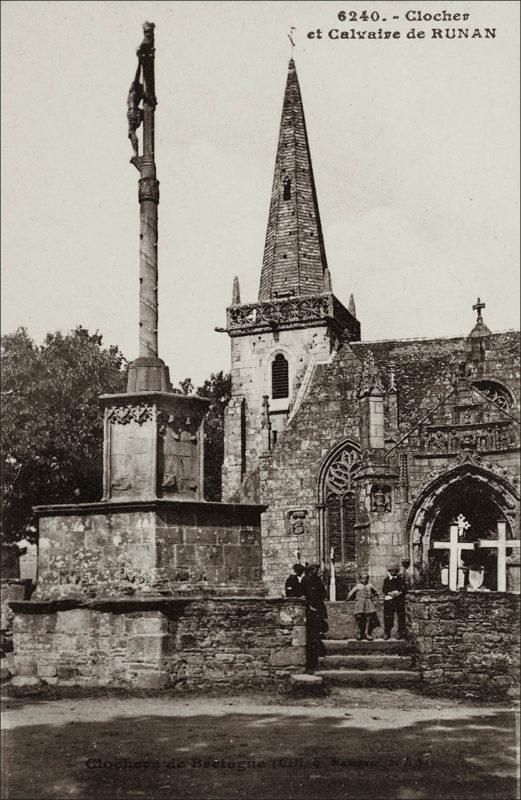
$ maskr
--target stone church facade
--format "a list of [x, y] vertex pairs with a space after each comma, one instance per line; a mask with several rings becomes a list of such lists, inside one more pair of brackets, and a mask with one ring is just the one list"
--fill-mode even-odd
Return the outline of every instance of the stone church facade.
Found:
[[328, 581], [333, 570], [336, 599], [343, 599], [358, 573], [367, 570], [375, 583], [380, 585], [390, 561], [412, 560], [419, 584], [426, 588], [463, 588], [473, 584], [492, 591], [519, 591], [519, 333], [490, 331], [485, 324], [481, 299], [472, 307], [477, 316], [466, 335], [450, 338], [364, 342], [352, 295], [346, 308], [334, 294], [327, 263], [300, 90], [294, 62], [290, 60], [283, 106], [258, 302], [241, 304], [238, 278], [234, 282], [232, 304], [227, 310], [227, 331], [231, 341], [232, 396], [225, 415], [224, 501], [260, 502], [269, 506], [262, 519], [263, 577], [271, 593], [280, 595], [290, 566], [296, 561], [320, 563]]

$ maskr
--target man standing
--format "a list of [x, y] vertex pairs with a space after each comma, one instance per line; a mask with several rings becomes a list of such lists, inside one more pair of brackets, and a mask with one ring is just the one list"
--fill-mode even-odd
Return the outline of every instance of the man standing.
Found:
[[306, 638], [307, 642], [306, 657], [306, 671], [311, 674], [318, 667], [319, 657], [325, 655], [325, 648], [322, 640], [328, 631], [327, 614], [327, 609], [325, 604], [326, 590], [320, 577], [318, 564], [310, 564], [307, 569], [303, 582], [306, 601]]
[[298, 563], [293, 565], [292, 572], [285, 581], [285, 593], [286, 597], [299, 597], [305, 594], [304, 582], [305, 568], [302, 564]]
[[383, 583], [384, 605], [384, 639], [389, 640], [394, 623], [394, 618], [396, 613], [398, 624], [398, 629], [397, 638], [402, 640], [405, 636], [405, 599], [406, 587], [404, 579], [399, 573], [399, 569], [398, 564], [393, 564], [388, 567], [388, 573]]

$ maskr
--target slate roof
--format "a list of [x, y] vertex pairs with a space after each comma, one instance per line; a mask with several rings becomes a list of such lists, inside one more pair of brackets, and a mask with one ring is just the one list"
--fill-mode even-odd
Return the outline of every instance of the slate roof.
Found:
[[[401, 339], [381, 341], [350, 343], [349, 348], [361, 363], [369, 351], [373, 354], [376, 366], [382, 370], [384, 376], [388, 374], [391, 362], [395, 365], [396, 383], [399, 393], [399, 403], [401, 426], [410, 427], [424, 414], [422, 406], [428, 394], [437, 387], [442, 392], [450, 390], [451, 381], [457, 369], [458, 363], [467, 357], [470, 347], [469, 337], [456, 337], [452, 338], [422, 339]], [[515, 364], [519, 364], [519, 344], [520, 334], [516, 331], [508, 331], [489, 335], [487, 339], [489, 349], [487, 353], [488, 371], [487, 377], [492, 378], [496, 368], [498, 379], [505, 378], [505, 373], [515, 381], [512, 369]], [[341, 350], [337, 357], [340, 361], [343, 357]]]

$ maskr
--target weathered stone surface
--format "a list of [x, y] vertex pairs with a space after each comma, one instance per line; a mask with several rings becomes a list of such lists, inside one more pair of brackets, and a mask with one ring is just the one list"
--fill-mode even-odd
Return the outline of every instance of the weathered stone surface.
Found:
[[202, 586], [206, 591], [214, 586], [255, 587], [261, 591], [260, 507], [205, 503], [153, 501], [149, 503], [132, 503], [126, 511], [119, 504], [103, 503], [78, 506], [52, 507], [40, 510], [39, 578], [35, 598], [44, 600], [64, 598], [77, 599], [105, 598], [151, 594], [173, 594], [181, 588]]
[[[478, 688], [484, 695], [504, 694], [518, 683], [520, 657], [518, 637], [512, 637], [512, 631], [518, 627], [520, 599], [517, 595], [492, 592], [472, 593], [468, 592], [452, 593], [448, 599], [444, 593], [423, 591], [407, 595], [407, 603], [409, 635], [415, 651], [414, 664], [421, 673], [426, 684], [433, 685], [444, 691], [466, 692], [470, 687]], [[488, 625], [491, 619], [497, 620], [493, 626]], [[426, 608], [429, 615], [423, 614]]]
[[[15, 670], [17, 675], [54, 685], [113, 686], [157, 689], [169, 685], [180, 688], [203, 689], [215, 686], [258, 687], [262, 685], [284, 682], [292, 671], [305, 666], [304, 607], [302, 601], [287, 599], [268, 599], [261, 597], [234, 598], [215, 598], [180, 601], [164, 601], [155, 608], [139, 611], [123, 608], [118, 612], [107, 606], [58, 610], [50, 614], [17, 613], [15, 633]], [[133, 601], [133, 607], [140, 605], [139, 601]]]

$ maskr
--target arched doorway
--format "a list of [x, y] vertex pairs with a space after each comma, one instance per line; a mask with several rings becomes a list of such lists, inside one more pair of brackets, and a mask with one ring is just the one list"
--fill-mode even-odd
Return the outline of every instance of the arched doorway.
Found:
[[424, 585], [430, 588], [467, 588], [478, 585], [481, 590], [517, 591], [519, 587], [519, 539], [516, 532], [515, 515], [518, 499], [515, 490], [502, 477], [475, 465], [467, 464], [456, 468], [437, 479], [425, 489], [415, 503], [409, 519], [409, 533], [412, 560], [421, 573]]

